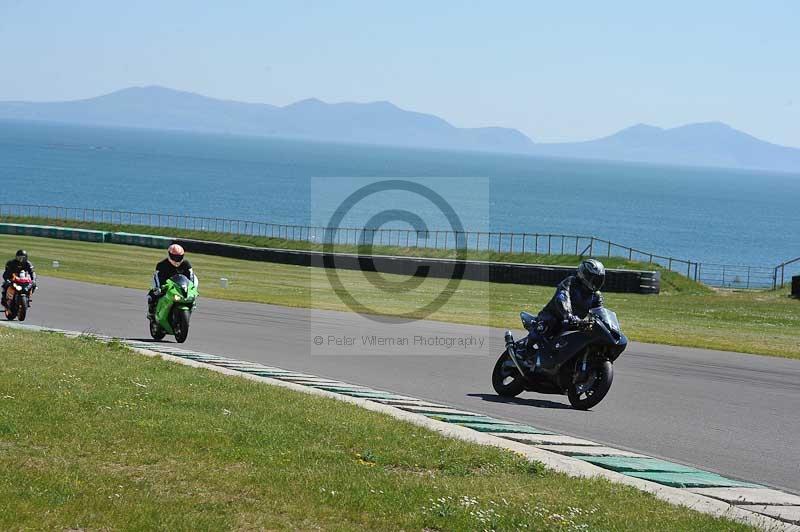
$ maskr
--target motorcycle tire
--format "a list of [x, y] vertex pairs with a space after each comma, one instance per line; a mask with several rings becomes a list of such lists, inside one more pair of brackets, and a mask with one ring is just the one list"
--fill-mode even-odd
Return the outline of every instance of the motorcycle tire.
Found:
[[524, 377], [521, 375], [506, 351], [504, 351], [500, 356], [495, 365], [492, 374], [492, 385], [497, 394], [503, 397], [515, 397], [524, 391]]
[[595, 380], [591, 388], [587, 390], [577, 390], [578, 384], [571, 384], [567, 392], [569, 401], [573, 408], [580, 410], [588, 410], [600, 403], [610, 390], [613, 380], [613, 364], [606, 360], [593, 369]]
[[17, 318], [19, 322], [25, 321], [27, 314], [28, 300], [26, 295], [21, 295], [18, 297], [17, 308], [18, 308], [17, 313]]
[[180, 343], [184, 343], [188, 336], [189, 329], [190, 311], [186, 309], [180, 309], [175, 312], [174, 321], [175, 324], [173, 328], [174, 329], [176, 342]]
[[154, 319], [149, 322], [149, 331], [151, 336], [154, 340], [158, 341], [162, 340], [165, 336], [166, 332]]

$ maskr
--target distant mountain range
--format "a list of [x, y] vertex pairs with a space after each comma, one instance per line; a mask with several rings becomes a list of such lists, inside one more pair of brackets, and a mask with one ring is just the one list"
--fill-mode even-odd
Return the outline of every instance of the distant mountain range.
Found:
[[536, 143], [517, 130], [497, 127], [458, 128], [437, 116], [403, 110], [389, 102], [329, 104], [316, 99], [303, 100], [283, 107], [215, 99], [192, 93], [156, 86], [128, 88], [90, 99], [60, 102], [0, 102], [0, 119], [49, 121], [77, 124], [193, 131], [427, 148], [516, 153], [544, 156], [632, 161], [697, 166], [715, 166], [793, 172], [800, 172], [800, 150], [768, 143], [718, 122], [691, 124], [669, 130], [642, 124], [630, 127], [610, 136], [585, 142], [559, 143]]

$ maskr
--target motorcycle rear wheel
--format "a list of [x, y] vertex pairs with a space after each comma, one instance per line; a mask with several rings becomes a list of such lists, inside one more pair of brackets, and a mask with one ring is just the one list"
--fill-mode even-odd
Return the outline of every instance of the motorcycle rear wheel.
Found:
[[7, 320], [12, 321], [16, 317], [15, 304], [16, 303], [15, 298], [12, 298], [10, 302], [7, 297], [7, 294], [4, 290], [2, 294], [4, 314]]
[[600, 403], [607, 394], [611, 387], [613, 380], [613, 364], [607, 360], [592, 369], [590, 375], [594, 376], [594, 381], [589, 388], [583, 389], [581, 383], [572, 383], [568, 389], [567, 393], [570, 404], [576, 409], [581, 410], [588, 410]]
[[163, 339], [166, 335], [166, 331], [159, 325], [155, 319], [149, 321], [149, 331], [151, 336], [154, 340], [159, 341]]
[[492, 381], [493, 387], [497, 394], [504, 397], [515, 397], [524, 391], [524, 378], [514, 364], [508, 353], [505, 350], [500, 356], [494, 367], [492, 375]]

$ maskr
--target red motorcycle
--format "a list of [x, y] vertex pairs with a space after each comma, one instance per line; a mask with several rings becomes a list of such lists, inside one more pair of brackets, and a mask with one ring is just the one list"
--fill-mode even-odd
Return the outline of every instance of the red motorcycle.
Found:
[[22, 272], [13, 275], [2, 299], [5, 310], [5, 315], [8, 320], [12, 320], [16, 318], [20, 321], [24, 321], [27, 315], [27, 311], [30, 305], [30, 298], [33, 288], [33, 284], [32, 280], [27, 272]]

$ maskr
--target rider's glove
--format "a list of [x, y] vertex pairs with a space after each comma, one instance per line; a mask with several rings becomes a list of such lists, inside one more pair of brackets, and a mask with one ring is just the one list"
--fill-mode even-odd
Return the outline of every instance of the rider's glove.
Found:
[[568, 328], [573, 329], [582, 330], [586, 330], [591, 328], [592, 324], [591, 320], [587, 319], [581, 319], [574, 316], [572, 316], [566, 320], [565, 319]]

